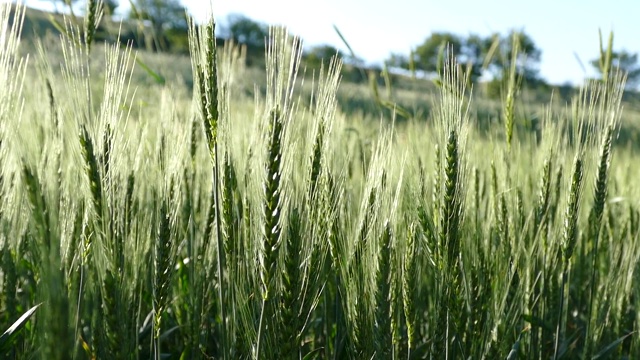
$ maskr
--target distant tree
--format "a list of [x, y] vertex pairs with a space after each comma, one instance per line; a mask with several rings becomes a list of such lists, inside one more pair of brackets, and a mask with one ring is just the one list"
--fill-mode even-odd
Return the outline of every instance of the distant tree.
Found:
[[448, 32], [435, 32], [416, 48], [410, 56], [398, 54], [392, 54], [387, 62], [390, 66], [408, 69], [412, 65], [410, 60], [412, 60], [416, 70], [421, 70], [428, 73], [436, 73], [442, 70], [444, 62], [451, 57], [455, 58], [458, 63], [469, 69], [469, 81], [476, 82], [482, 75], [482, 61], [488, 50], [489, 41], [473, 34], [465, 38]]
[[[70, 8], [74, 5], [78, 3], [83, 3], [81, 4], [86, 5], [86, 0], [49, 0], [47, 1], [53, 3], [55, 13], [59, 13], [60, 10], [58, 6], [59, 5], [63, 7]], [[104, 8], [105, 13], [110, 16], [115, 12], [115, 10], [119, 5], [119, 0], [103, 0]]]
[[539, 81], [538, 70], [541, 54], [540, 50], [530, 36], [523, 32], [514, 30], [505, 35], [495, 34], [490, 37], [484, 38], [476, 34], [471, 34], [466, 37], [447, 32], [434, 32], [408, 56], [401, 54], [392, 54], [386, 63], [390, 66], [408, 69], [412, 66], [417, 70], [421, 70], [427, 73], [435, 74], [442, 70], [445, 60], [452, 57], [467, 70], [468, 80], [473, 83], [477, 82], [486, 70], [493, 72], [493, 77], [498, 83], [510, 66], [514, 51], [514, 44], [518, 43], [518, 53], [516, 57], [516, 70], [521, 79], [525, 79], [530, 83]]
[[265, 43], [265, 40], [268, 36], [268, 27], [267, 25], [253, 20], [243, 15], [237, 14], [230, 14], [227, 19], [228, 25], [228, 36], [236, 42], [242, 44], [253, 47], [263, 47]]
[[[116, 10], [119, 6], [120, 5], [118, 0], [103, 0], [103, 8], [104, 14], [110, 17], [113, 16]], [[88, 1], [83, 1], [84, 9], [86, 12], [86, 6], [88, 5]], [[81, 0], [72, 0], [75, 2], [79, 2]]]
[[483, 74], [484, 68], [483, 69], [484, 60], [488, 54], [491, 44], [491, 38], [483, 38], [475, 34], [470, 34], [463, 42], [461, 50], [457, 60], [461, 64], [469, 70], [469, 78], [472, 83], [476, 83]]
[[491, 98], [499, 98], [504, 95], [505, 86], [515, 58], [516, 83], [525, 83], [528, 87], [539, 87], [545, 85], [539, 75], [539, 66], [541, 55], [541, 51], [530, 36], [522, 31], [512, 30], [503, 36], [497, 33], [492, 36], [489, 47], [487, 59], [488, 67], [494, 78], [485, 86], [485, 94]]
[[314, 69], [319, 69], [322, 63], [324, 63], [326, 67], [332, 57], [336, 56], [341, 59], [345, 57], [345, 56], [341, 51], [334, 47], [330, 45], [321, 45], [310, 48], [311, 49], [303, 54], [303, 59], [307, 67]]
[[104, 0], [103, 2], [104, 6], [104, 10], [107, 15], [112, 16], [115, 12], [115, 11], [119, 6], [119, 1], [117, 0]]
[[133, 0], [130, 18], [149, 21], [156, 35], [159, 36], [169, 29], [187, 29], [187, 21], [186, 10], [179, 0]]
[[[141, 26], [139, 30], [137, 41], [146, 46], [148, 50], [177, 51], [183, 51], [187, 47], [188, 39], [187, 32], [188, 28], [187, 13], [185, 7], [181, 4], [179, 0], [132, 0], [129, 18], [145, 22], [150, 26]], [[151, 31], [146, 31], [149, 27]]]
[[[611, 61], [609, 73], [611, 77], [616, 71], [620, 71], [626, 74], [627, 78], [626, 89], [637, 89], [640, 84], [640, 65], [638, 62], [638, 54], [628, 52], [625, 50], [611, 52]], [[596, 69], [602, 78], [603, 65], [601, 62], [600, 58], [590, 61], [591, 65]]]
[[457, 58], [461, 53], [463, 45], [463, 40], [457, 35], [447, 32], [435, 32], [416, 48], [413, 54], [416, 68], [430, 73], [434, 73], [440, 71], [444, 60], [452, 56]]
[[392, 53], [386, 61], [386, 64], [391, 67], [399, 68], [404, 69], [409, 69], [410, 67], [410, 61], [409, 63], [410, 56], [408, 56], [404, 54], [396, 53]]
[[539, 80], [539, 71], [538, 66], [540, 62], [541, 55], [541, 51], [530, 36], [522, 31], [512, 30], [505, 36], [500, 36], [500, 34], [494, 34], [491, 41], [495, 51], [490, 56], [489, 66], [492, 70], [495, 77], [500, 78], [510, 69], [516, 44], [518, 50], [516, 58], [516, 72], [521, 78], [529, 82], [534, 82]]
[[58, 5], [60, 5], [64, 7], [70, 7], [74, 4], [80, 1], [81, 0], [47, 0], [52, 3], [53, 3], [54, 7], [56, 13], [59, 13], [59, 10]]

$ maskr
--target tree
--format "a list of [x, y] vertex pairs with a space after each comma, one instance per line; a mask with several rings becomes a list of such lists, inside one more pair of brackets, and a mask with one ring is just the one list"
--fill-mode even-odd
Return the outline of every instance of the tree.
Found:
[[457, 58], [461, 53], [463, 41], [458, 35], [446, 32], [436, 32], [426, 39], [424, 43], [418, 46], [414, 52], [414, 61], [416, 68], [430, 73], [434, 73], [440, 71], [444, 60], [452, 56]]
[[487, 55], [491, 45], [491, 38], [483, 38], [475, 34], [470, 34], [464, 41], [459, 55], [458, 56], [457, 61], [468, 69], [469, 73], [469, 78], [472, 83], [476, 83], [483, 74], [484, 68], [483, 69], [484, 60]]
[[[54, 4], [54, 12], [59, 13], [58, 5], [65, 7], [72, 8], [72, 6], [80, 2], [82, 0], [47, 0]], [[115, 10], [119, 5], [119, 0], [103, 0], [104, 10], [107, 14], [111, 16], [115, 11]], [[82, 2], [86, 5], [86, 1], [82, 1]]]
[[104, 0], [103, 2], [104, 6], [104, 10], [107, 15], [112, 16], [115, 12], [115, 11], [119, 6], [119, 1], [117, 0]]
[[468, 80], [473, 83], [477, 82], [486, 70], [492, 71], [494, 79], [498, 80], [502, 79], [504, 72], [509, 70], [515, 49], [514, 45], [518, 44], [518, 52], [516, 58], [516, 70], [519, 75], [530, 82], [538, 81], [538, 66], [541, 56], [541, 52], [532, 39], [526, 33], [518, 31], [511, 31], [505, 36], [496, 33], [490, 37], [484, 38], [476, 34], [471, 34], [466, 37], [447, 32], [434, 32], [408, 56], [400, 54], [392, 54], [387, 62], [390, 66], [408, 69], [413, 65], [416, 70], [421, 70], [427, 73], [436, 74], [442, 71], [443, 65], [447, 59], [453, 57], [467, 72]]
[[505, 36], [501, 36], [497, 33], [493, 35], [491, 42], [492, 49], [489, 52], [489, 68], [494, 72], [494, 77], [501, 78], [509, 71], [512, 62], [514, 58], [514, 53], [517, 47], [517, 53], [515, 57], [516, 64], [515, 65], [517, 75], [529, 82], [534, 82], [539, 80], [539, 71], [538, 66], [540, 62], [541, 55], [541, 51], [530, 36], [522, 31], [512, 30]]
[[322, 63], [328, 65], [330, 60], [333, 56], [337, 56], [339, 58], [344, 58], [344, 54], [336, 48], [330, 45], [319, 45], [312, 48], [303, 55], [303, 59], [307, 67], [313, 69], [319, 69]]
[[137, 41], [144, 43], [148, 50], [176, 51], [181, 52], [188, 48], [188, 25], [186, 9], [178, 0], [133, 0], [131, 10], [129, 14], [129, 18], [139, 20], [150, 25], [150, 34], [145, 25], [141, 27], [142, 39], [139, 30]]
[[[103, 8], [104, 14], [110, 17], [112, 17], [119, 6], [120, 4], [118, 0], [103, 0]], [[85, 5], [84, 9], [86, 13], [86, 11], [88, 4], [85, 0], [84, 5]], [[79, 0], [72, 0], [75, 2], [81, 1]], [[62, 1], [66, 1], [68, 0], [64, 0]]]
[[80, 1], [81, 0], [49, 0], [49, 2], [53, 3], [54, 7], [56, 13], [60, 13], [59, 12], [58, 4], [63, 5], [69, 7], [70, 7], [74, 4]]
[[181, 4], [179, 0], [134, 0], [132, 3], [132, 8], [130, 16], [132, 18], [149, 21], [156, 35], [161, 36], [166, 30], [173, 29], [177, 29], [186, 30], [188, 27], [186, 11], [185, 7]]
[[[638, 62], [638, 54], [628, 52], [625, 50], [611, 51], [611, 62], [610, 67], [613, 71], [609, 70], [610, 77], [618, 71], [625, 73], [627, 77], [626, 88], [629, 89], [636, 89], [640, 83], [640, 66]], [[596, 69], [602, 79], [603, 65], [600, 58], [591, 61], [591, 65]]]
[[537, 46], [531, 37], [522, 31], [511, 30], [505, 36], [495, 33], [492, 37], [486, 60], [489, 70], [493, 75], [493, 79], [485, 86], [486, 95], [491, 98], [498, 98], [505, 95], [504, 91], [508, 88], [512, 66], [515, 68], [515, 88], [517, 89], [522, 82], [526, 83], [530, 87], [544, 85], [539, 76], [539, 71], [538, 67], [541, 56], [541, 51]]
[[466, 38], [447, 32], [435, 32], [420, 45], [415, 50], [409, 57], [399, 54], [392, 54], [388, 61], [388, 65], [408, 69], [410, 66], [410, 60], [413, 60], [413, 64], [417, 70], [422, 70], [428, 73], [436, 73], [442, 71], [443, 65], [447, 58], [454, 57], [458, 63], [466, 67], [470, 71], [469, 76], [470, 81], [475, 82], [482, 76], [482, 60], [487, 52], [489, 41], [473, 34]]
[[268, 36], [268, 26], [265, 24], [257, 22], [243, 15], [237, 14], [230, 14], [227, 19], [228, 21], [228, 36], [236, 42], [242, 44], [252, 47], [264, 47], [265, 40]]
[[409, 60], [411, 56], [412, 55], [408, 56], [404, 54], [396, 53], [392, 53], [386, 61], [386, 64], [391, 67], [399, 68], [404, 69], [408, 69], [410, 70], [411, 65], [409, 61]]

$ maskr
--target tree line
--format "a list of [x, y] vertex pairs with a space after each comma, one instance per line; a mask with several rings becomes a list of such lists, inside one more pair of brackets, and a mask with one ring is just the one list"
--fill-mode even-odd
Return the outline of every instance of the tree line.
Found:
[[[446, 58], [454, 58], [466, 68], [469, 82], [476, 83], [482, 79], [486, 79], [498, 84], [513, 65], [519, 78], [527, 85], [545, 84], [539, 73], [542, 51], [531, 36], [524, 31], [512, 30], [504, 34], [497, 33], [484, 37], [477, 34], [470, 34], [466, 36], [444, 31], [433, 32], [406, 54], [392, 54], [385, 61], [385, 67], [421, 73], [427, 77], [437, 77]], [[145, 32], [144, 36], [132, 35], [126, 40], [131, 40], [138, 46], [161, 51], [183, 52], [188, 50], [187, 30], [188, 26], [187, 18], [188, 12], [179, 0], [130, 0], [131, 8], [124, 18], [146, 24], [150, 32]], [[246, 45], [250, 49], [249, 54], [263, 55], [264, 42], [268, 35], [268, 25], [239, 14], [230, 14], [219, 28], [219, 33], [222, 38]], [[601, 55], [588, 62], [602, 78], [604, 74], [619, 70], [627, 73], [627, 85], [628, 89], [636, 89], [640, 83], [640, 68], [638, 54], [622, 49], [612, 52], [609, 64], [602, 64]], [[336, 55], [352, 66], [364, 68], [364, 61], [353, 54], [348, 54], [331, 45], [324, 44], [307, 48], [302, 56], [307, 68], [319, 68], [321, 63]], [[103, 0], [105, 14], [109, 16], [114, 15], [120, 3], [116, 0]], [[57, 12], [60, 6], [70, 7], [84, 0], [51, 0]]]
[[[523, 31], [511, 30], [505, 34], [495, 33], [485, 38], [475, 34], [463, 36], [449, 32], [434, 32], [407, 55], [403, 54], [392, 54], [386, 62], [391, 66], [408, 70], [418, 70], [431, 75], [436, 75], [442, 67], [443, 58], [454, 57], [458, 63], [465, 65], [470, 82], [474, 83], [483, 77], [499, 81], [513, 65], [519, 77], [530, 85], [545, 83], [539, 74], [539, 68], [542, 52], [531, 36]], [[615, 71], [621, 71], [627, 74], [627, 89], [636, 89], [640, 83], [640, 67], [637, 54], [621, 49], [610, 54], [610, 64], [602, 64], [603, 53], [588, 62], [598, 74], [598, 78], [603, 80], [603, 73], [611, 74]], [[610, 46], [613, 47], [613, 37], [610, 37]]]
[[[411, 71], [418, 71], [427, 76], [437, 76], [447, 58], [452, 57], [467, 69], [468, 78], [471, 83], [476, 83], [484, 78], [498, 87], [506, 73], [514, 66], [519, 79], [529, 86], [534, 86], [546, 82], [540, 77], [539, 67], [542, 56], [542, 50], [530, 35], [521, 30], [511, 30], [504, 34], [496, 33], [486, 37], [475, 34], [464, 36], [449, 32], [433, 32], [407, 54], [391, 54], [384, 65], [389, 67]], [[238, 14], [232, 14], [227, 18], [221, 34], [226, 38], [251, 47], [264, 48], [264, 40], [268, 35], [268, 25]], [[611, 62], [606, 70], [600, 53], [589, 62], [601, 80], [604, 72], [609, 74], [618, 70], [627, 73], [627, 89], [636, 89], [640, 83], [640, 67], [638, 54], [623, 49], [611, 52]], [[331, 45], [324, 44], [310, 47], [302, 54], [307, 68], [319, 68], [322, 62], [335, 55], [355, 66], [364, 66], [364, 61], [353, 54], [348, 54]]]
[[392, 54], [387, 61], [390, 66], [410, 70], [418, 70], [430, 75], [436, 75], [441, 71], [443, 62], [448, 58], [455, 58], [458, 63], [466, 67], [468, 79], [474, 83], [488, 73], [492, 78], [500, 78], [511, 67], [513, 61], [518, 74], [529, 82], [535, 82], [540, 80], [538, 67], [542, 53], [531, 37], [526, 33], [513, 30], [505, 35], [496, 33], [489, 37], [483, 37], [473, 34], [465, 37], [449, 32], [434, 32], [407, 55], [403, 54]]

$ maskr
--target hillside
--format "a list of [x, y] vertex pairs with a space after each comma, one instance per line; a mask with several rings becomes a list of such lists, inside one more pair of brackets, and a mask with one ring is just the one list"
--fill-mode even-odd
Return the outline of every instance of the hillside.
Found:
[[[401, 122], [409, 119], [428, 120], [433, 103], [433, 95], [439, 91], [432, 81], [412, 77], [406, 74], [386, 73], [380, 69], [361, 69], [347, 63], [343, 68], [342, 81], [338, 100], [341, 110], [347, 114], [362, 114], [376, 119], [382, 115], [389, 116], [396, 104], [396, 120]], [[136, 50], [138, 65], [134, 73], [134, 84], [148, 86], [170, 84], [186, 86], [186, 90], [191, 91], [193, 82], [186, 41], [186, 32], [174, 38], [180, 45], [171, 45], [167, 51], [155, 51], [147, 29], [139, 22], [124, 21], [114, 22], [104, 17], [96, 36], [97, 42], [112, 43], [118, 39], [122, 42], [131, 44]], [[516, 109], [517, 125], [523, 129], [534, 129], [543, 113], [542, 109], [552, 100], [555, 107], [564, 108], [578, 90], [565, 86], [561, 87], [539, 84], [534, 87], [524, 87], [518, 97]], [[55, 43], [64, 22], [64, 16], [28, 7], [22, 32], [24, 52], [35, 53], [34, 40], [45, 39], [45, 43]], [[490, 123], [502, 121], [501, 98], [487, 97], [487, 84], [479, 83], [473, 88], [474, 100], [471, 110], [478, 118], [478, 128], [488, 129]], [[635, 147], [640, 145], [640, 122], [640, 96], [636, 93], [626, 92], [623, 97], [623, 103], [626, 110], [618, 143]], [[251, 76], [242, 80], [245, 94], [250, 97], [256, 89], [264, 89], [264, 49], [259, 47], [245, 47], [242, 56]], [[301, 72], [311, 82], [318, 68], [305, 68], [304, 58]], [[78, 15], [74, 21], [79, 25], [85, 20]], [[222, 48], [226, 39], [217, 39], [218, 46]], [[57, 52], [50, 50], [49, 55]]]

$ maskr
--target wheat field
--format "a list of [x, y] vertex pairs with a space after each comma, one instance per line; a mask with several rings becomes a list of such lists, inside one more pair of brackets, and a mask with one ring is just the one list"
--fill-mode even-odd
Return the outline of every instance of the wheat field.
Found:
[[[337, 103], [341, 65], [335, 58], [318, 73], [300, 76], [301, 45], [282, 28], [272, 28], [266, 47], [265, 85], [249, 95], [242, 87], [255, 73], [245, 67], [242, 48], [231, 44], [216, 48], [214, 22], [190, 26], [193, 89], [172, 85], [148, 86], [132, 81], [137, 55], [127, 44], [95, 44], [92, 37], [101, 19], [101, 1], [88, 0], [88, 16], [82, 25], [67, 21], [65, 33], [53, 43], [39, 41], [29, 56], [20, 51], [22, 5], [0, 4], [0, 332], [0, 357], [14, 359], [571, 359], [639, 358], [640, 282], [636, 273], [640, 258], [639, 227], [638, 157], [633, 149], [614, 145], [621, 127], [624, 74], [614, 74], [605, 81], [588, 81], [569, 105], [545, 107], [538, 129], [526, 131], [514, 125], [518, 85], [514, 74], [505, 85], [500, 123], [488, 134], [479, 132], [472, 88], [466, 85], [464, 68], [450, 59], [444, 66], [441, 85], [429, 117], [397, 122], [392, 112], [375, 119], [343, 113]], [[53, 52], [62, 54], [59, 61], [51, 61]]]

